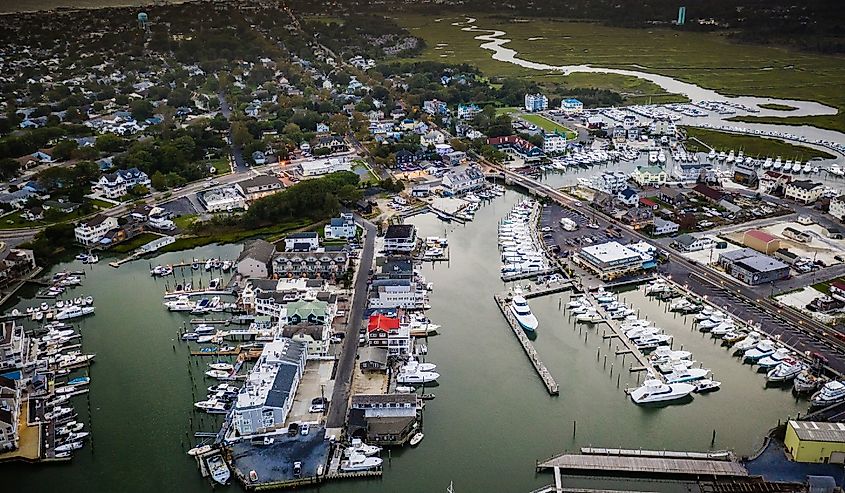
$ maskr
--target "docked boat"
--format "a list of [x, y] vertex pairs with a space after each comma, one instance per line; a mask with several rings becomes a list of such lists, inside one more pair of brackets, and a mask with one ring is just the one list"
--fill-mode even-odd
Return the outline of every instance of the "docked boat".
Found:
[[205, 372], [205, 375], [212, 378], [221, 379], [227, 378], [230, 376], [231, 372], [220, 370], [209, 370]]
[[532, 332], [536, 330], [538, 326], [538, 321], [531, 311], [527, 301], [521, 294], [517, 293], [513, 298], [510, 305], [510, 310], [519, 324], [524, 330]]
[[824, 384], [821, 389], [811, 397], [811, 407], [824, 407], [845, 401], [845, 384], [839, 381], [831, 381]]
[[687, 397], [695, 390], [695, 386], [687, 383], [679, 383], [665, 384], [659, 380], [655, 379], [646, 379], [642, 386], [637, 388], [630, 392], [630, 396], [636, 404], [644, 404], [666, 402], [677, 400]]
[[381, 458], [375, 457], [368, 457], [362, 454], [352, 454], [347, 460], [341, 461], [340, 470], [344, 472], [350, 472], [370, 470], [381, 466], [383, 461]]
[[415, 446], [419, 444], [423, 439], [425, 435], [421, 432], [417, 432], [419, 433], [414, 434], [409, 441], [410, 446]]
[[577, 322], [588, 323], [597, 323], [603, 321], [602, 317], [595, 309], [591, 308], [582, 313], [576, 315], [575, 319]]
[[204, 455], [212, 450], [212, 447], [209, 445], [203, 445], [201, 446], [195, 447], [189, 450], [187, 453], [192, 456]]
[[760, 368], [764, 368], [768, 369], [779, 365], [783, 361], [790, 358], [792, 354], [790, 350], [786, 348], [778, 348], [775, 352], [767, 356], [760, 358], [757, 363]]
[[224, 460], [220, 454], [215, 454], [207, 459], [207, 464], [213, 480], [219, 484], [227, 484], [231, 476], [230, 471]]
[[208, 413], [218, 413], [222, 414], [228, 411], [228, 407], [225, 401], [220, 400], [212, 398], [204, 401], [199, 401], [194, 404], [195, 407]]
[[363, 443], [361, 439], [357, 438], [353, 438], [349, 446], [344, 451], [344, 457], [350, 457], [354, 454], [358, 454], [366, 456], [372, 456], [381, 452], [382, 448], [374, 445], [370, 445]]
[[796, 376], [793, 383], [793, 388], [796, 393], [805, 393], [812, 392], [819, 388], [825, 381], [823, 378], [812, 373], [809, 369], [805, 369]]
[[163, 302], [169, 311], [190, 311], [194, 309], [195, 303], [190, 300], [187, 296], [183, 296], [178, 298], [174, 300]]
[[432, 363], [422, 363], [412, 358], [400, 368], [400, 372], [432, 372], [436, 370], [437, 365]]
[[408, 384], [423, 384], [436, 381], [441, 376], [436, 372], [413, 371], [409, 372], [402, 372], [397, 375], [397, 383]]
[[215, 363], [211, 363], [208, 365], [210, 369], [214, 370], [218, 370], [230, 372], [235, 368], [232, 364], [223, 362], [217, 362]]
[[79, 306], [73, 305], [63, 309], [56, 313], [54, 318], [57, 320], [65, 320], [82, 317], [91, 314], [95, 311], [95, 307], [91, 306]]
[[57, 453], [61, 453], [74, 451], [82, 448], [84, 444], [80, 441], [72, 441], [55, 447], [54, 451]]
[[641, 350], [655, 349], [660, 346], [664, 346], [670, 344], [673, 336], [665, 334], [659, 333], [644, 336], [637, 339], [635, 342], [636, 347]]
[[711, 392], [719, 389], [721, 385], [721, 382], [710, 379], [702, 379], [695, 382], [694, 383], [695, 388], [694, 392], [698, 393], [702, 393]]
[[806, 365], [792, 358], [786, 358], [777, 365], [769, 370], [766, 375], [767, 382], [785, 382], [794, 379], [806, 369]]
[[692, 356], [692, 352], [681, 350], [673, 350], [669, 348], [657, 348], [650, 356], [651, 361], [655, 363], [661, 363], [672, 360], [689, 360]]
[[753, 347], [745, 352], [743, 355], [743, 360], [749, 362], [756, 362], [762, 358], [773, 354], [776, 350], [774, 342], [767, 339], [759, 342]]
[[710, 370], [702, 368], [688, 368], [681, 366], [676, 366], [672, 373], [666, 375], [666, 382], [670, 384], [675, 383], [683, 383], [703, 379], [709, 374]]

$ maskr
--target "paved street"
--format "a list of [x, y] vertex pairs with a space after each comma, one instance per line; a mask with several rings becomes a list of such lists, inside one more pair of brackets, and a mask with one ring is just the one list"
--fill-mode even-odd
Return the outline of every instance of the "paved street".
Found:
[[366, 237], [359, 261], [357, 273], [354, 284], [354, 292], [352, 300], [352, 307], [349, 314], [346, 336], [343, 340], [341, 355], [337, 363], [334, 388], [327, 417], [326, 428], [338, 428], [344, 426], [350, 397], [352, 376], [356, 362], [358, 343], [358, 329], [363, 318], [363, 314], [367, 304], [367, 293], [369, 272], [372, 267], [376, 229], [375, 225], [365, 220], [358, 218], [366, 231]]

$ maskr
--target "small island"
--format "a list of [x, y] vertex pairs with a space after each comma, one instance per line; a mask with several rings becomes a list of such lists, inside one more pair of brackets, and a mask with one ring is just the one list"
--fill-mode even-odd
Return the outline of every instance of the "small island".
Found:
[[766, 103], [758, 105], [759, 108], [764, 109], [782, 111], [794, 111], [799, 109], [793, 106], [775, 103]]

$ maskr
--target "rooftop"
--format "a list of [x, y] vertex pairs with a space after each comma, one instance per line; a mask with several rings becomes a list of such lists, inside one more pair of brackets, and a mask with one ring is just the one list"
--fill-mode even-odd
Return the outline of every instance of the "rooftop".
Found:
[[795, 432], [799, 439], [803, 440], [840, 443], [845, 442], [845, 423], [815, 422], [817, 421], [800, 421], [790, 420], [789, 425]]
[[752, 229], [745, 232], [745, 236], [753, 238], [762, 241], [766, 243], [777, 240], [775, 236], [760, 230]]
[[414, 225], [399, 224], [399, 225], [389, 225], [385, 234], [385, 239], [400, 239], [409, 238], [413, 237]]

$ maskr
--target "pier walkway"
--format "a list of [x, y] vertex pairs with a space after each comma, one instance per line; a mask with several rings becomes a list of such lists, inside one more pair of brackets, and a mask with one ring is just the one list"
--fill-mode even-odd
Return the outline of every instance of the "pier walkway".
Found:
[[493, 296], [496, 303], [525, 352], [547, 389], [550, 395], [559, 395], [559, 386], [540, 358], [529, 338], [509, 310], [507, 302], [503, 296], [498, 294]]
[[537, 464], [537, 470], [550, 469], [566, 474], [581, 475], [638, 476], [663, 476], [679, 478], [714, 477], [748, 477], [748, 472], [742, 464], [733, 460], [723, 460], [665, 457], [635, 455], [631, 456], [619, 455], [562, 454]]

